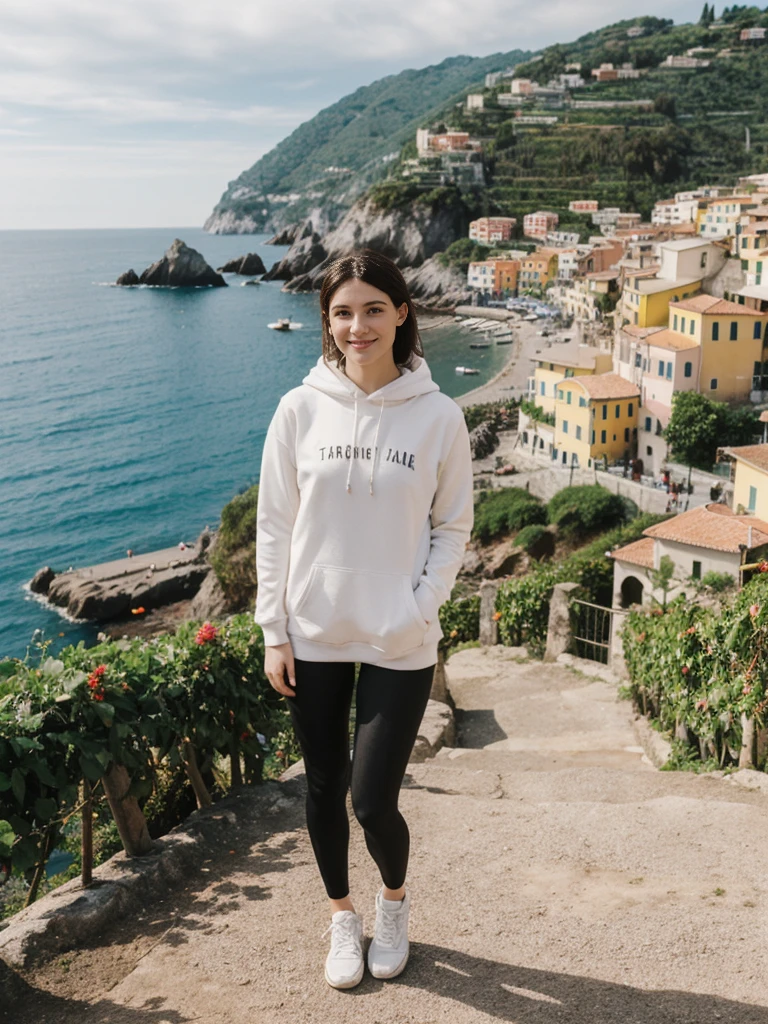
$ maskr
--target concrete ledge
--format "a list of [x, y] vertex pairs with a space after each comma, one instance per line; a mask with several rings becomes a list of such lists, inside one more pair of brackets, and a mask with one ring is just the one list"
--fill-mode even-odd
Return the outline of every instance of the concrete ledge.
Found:
[[669, 761], [672, 749], [670, 741], [653, 729], [646, 718], [638, 715], [633, 722], [634, 731], [639, 743], [643, 748], [650, 762], [658, 769], [662, 768]]
[[441, 702], [429, 700], [420, 726], [418, 735], [410, 759], [411, 763], [421, 762], [433, 757], [444, 746], [453, 746], [455, 742], [455, 725], [453, 713], [450, 706]]
[[120, 917], [137, 910], [154, 896], [164, 896], [170, 887], [186, 879], [206, 856], [209, 841], [231, 842], [237, 833], [240, 821], [284, 809], [298, 797], [298, 791], [289, 794], [274, 782], [257, 787], [243, 787], [211, 807], [193, 813], [181, 824], [154, 844], [154, 852], [143, 858], [130, 858], [120, 852], [95, 869], [93, 887], [84, 890], [79, 879], [71, 880], [4, 922], [0, 934], [0, 956], [10, 966], [23, 967], [37, 959], [67, 950], [88, 939]]
[[768, 794], [768, 775], [764, 772], [759, 771], [752, 769], [741, 769], [726, 776], [727, 779], [732, 783], [748, 790], [756, 790]]

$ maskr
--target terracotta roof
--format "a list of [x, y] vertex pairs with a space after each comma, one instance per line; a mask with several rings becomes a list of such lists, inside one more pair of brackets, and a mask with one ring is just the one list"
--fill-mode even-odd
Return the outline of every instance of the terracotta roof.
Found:
[[680, 514], [671, 519], [647, 528], [644, 532], [644, 536], [692, 546], [738, 554], [741, 545], [748, 545], [751, 528], [751, 549], [768, 545], [768, 523], [749, 515], [736, 515], [727, 506], [719, 504], [708, 504]]
[[666, 330], [666, 328], [658, 326], [648, 327], [641, 327], [634, 325], [628, 324], [621, 328], [623, 333], [642, 339], [647, 339], [649, 336], [654, 335]]
[[759, 316], [763, 315], [759, 311], [710, 295], [701, 294], [678, 302], [670, 302], [668, 306], [709, 315], [752, 315]]
[[679, 351], [698, 348], [699, 344], [692, 338], [680, 334], [668, 329], [663, 329], [662, 331], [647, 338], [646, 343], [650, 346], [654, 346], [674, 351]]
[[649, 537], [644, 537], [639, 540], [626, 545], [611, 552], [610, 557], [620, 561], [649, 568], [654, 568], [654, 540]]
[[639, 395], [641, 391], [638, 387], [617, 374], [611, 373], [581, 376], [566, 379], [571, 383], [577, 383], [583, 387], [591, 400], [631, 398]]
[[733, 447], [728, 447], [724, 449], [726, 453], [760, 470], [768, 472], [768, 444], [753, 445]]

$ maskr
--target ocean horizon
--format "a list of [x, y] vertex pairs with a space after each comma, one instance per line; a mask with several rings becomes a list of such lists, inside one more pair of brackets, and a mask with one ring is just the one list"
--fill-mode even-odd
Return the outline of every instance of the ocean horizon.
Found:
[[[264, 244], [268, 236], [208, 235], [199, 228], [152, 228], [0, 231], [0, 301], [4, 315], [0, 357], [0, 431], [4, 457], [0, 471], [0, 657], [24, 657], [34, 635], [53, 639], [52, 650], [77, 641], [95, 642], [97, 626], [71, 622], [24, 589], [37, 570], [49, 564], [56, 572], [122, 557], [128, 548], [140, 553], [194, 540], [206, 525], [215, 526], [225, 503], [257, 481], [266, 428], [282, 394], [299, 383], [321, 352], [317, 294], [283, 294], [280, 281], [242, 288], [240, 278], [228, 275], [228, 289], [112, 288], [118, 275], [131, 267], [139, 273], [163, 254], [176, 236], [200, 251], [214, 268], [239, 255], [257, 251], [269, 268], [287, 249]], [[440, 388], [454, 398], [487, 381], [503, 366], [510, 352], [503, 347], [469, 351], [467, 333], [448, 320], [424, 332], [425, 357]], [[268, 329], [268, 322], [287, 315], [304, 327], [287, 335]], [[455, 374], [455, 366], [470, 363], [481, 373], [467, 378]]]

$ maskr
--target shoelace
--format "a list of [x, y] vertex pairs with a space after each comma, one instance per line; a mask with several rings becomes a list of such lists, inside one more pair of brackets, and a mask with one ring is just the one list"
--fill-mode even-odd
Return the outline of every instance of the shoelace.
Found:
[[388, 948], [396, 948], [399, 944], [399, 936], [400, 926], [402, 922], [402, 914], [388, 911], [385, 909], [380, 909], [376, 921], [376, 939], [381, 946]]
[[361, 952], [360, 936], [352, 919], [347, 918], [339, 922], [332, 922], [321, 937], [325, 937], [331, 931], [331, 943], [334, 955], [344, 954], [352, 956], [359, 956]]

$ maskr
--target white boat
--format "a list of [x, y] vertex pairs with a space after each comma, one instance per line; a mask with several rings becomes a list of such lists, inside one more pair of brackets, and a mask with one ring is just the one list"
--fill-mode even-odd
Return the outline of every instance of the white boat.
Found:
[[461, 366], [454, 367], [457, 374], [470, 375], [479, 375], [479, 370], [474, 368]]
[[281, 331], [297, 330], [302, 328], [303, 324], [294, 322], [289, 318], [279, 318], [278, 320], [267, 325], [271, 329]]

